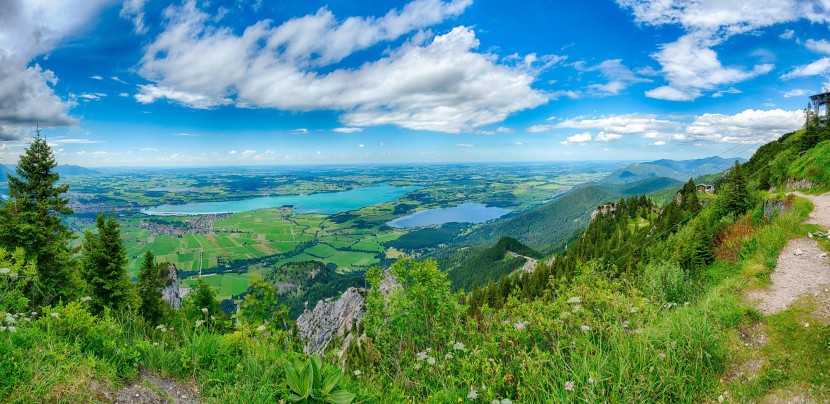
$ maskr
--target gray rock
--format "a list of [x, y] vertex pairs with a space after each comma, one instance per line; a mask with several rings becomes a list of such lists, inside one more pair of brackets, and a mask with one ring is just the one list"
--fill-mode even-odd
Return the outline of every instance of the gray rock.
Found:
[[177, 309], [181, 307], [182, 295], [179, 287], [177, 267], [172, 263], [167, 266], [167, 273], [164, 279], [166, 285], [162, 292], [162, 298], [173, 308]]
[[[359, 325], [366, 312], [366, 304], [365, 299], [368, 294], [368, 288], [348, 288], [337, 300], [331, 298], [318, 301], [313, 310], [305, 312], [296, 321], [300, 336], [305, 340], [304, 352], [309, 353], [324, 352], [332, 342], [344, 336], [346, 341], [351, 341], [356, 337], [351, 334]], [[381, 293], [385, 296], [402, 287], [387, 270], [380, 285]]]

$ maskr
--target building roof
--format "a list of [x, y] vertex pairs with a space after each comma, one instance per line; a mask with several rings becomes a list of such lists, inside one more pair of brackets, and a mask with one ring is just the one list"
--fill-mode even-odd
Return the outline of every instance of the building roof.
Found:
[[809, 97], [811, 101], [812, 100], [823, 100], [829, 98], [830, 98], [830, 92], [824, 92], [824, 93], [813, 95]]

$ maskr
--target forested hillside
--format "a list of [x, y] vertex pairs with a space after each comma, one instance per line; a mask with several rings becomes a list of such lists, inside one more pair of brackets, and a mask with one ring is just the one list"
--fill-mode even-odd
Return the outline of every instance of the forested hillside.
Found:
[[[61, 220], [69, 211], [52, 152], [44, 139], [38, 139], [25, 151], [10, 182], [10, 198], [0, 209], [0, 402], [74, 402], [109, 401], [140, 375], [184, 385], [190, 398], [210, 402], [501, 402], [643, 402], [756, 401], [780, 389], [802, 386], [806, 400], [828, 401], [830, 392], [824, 377], [830, 370], [830, 327], [811, 318], [808, 325], [781, 317], [764, 317], [743, 298], [748, 288], [767, 283], [779, 253], [790, 238], [816, 233], [826, 237], [827, 230], [803, 222], [812, 208], [808, 200], [787, 195], [788, 186], [815, 193], [830, 190], [827, 170], [830, 135], [826, 126], [815, 124], [760, 148], [748, 162], [734, 165], [720, 178], [715, 195], [698, 194], [693, 181], [686, 182], [664, 206], [633, 192], [661, 190], [664, 184], [634, 183], [621, 188], [581, 187], [541, 208], [477, 230], [468, 240], [499, 240], [494, 246], [456, 255], [449, 272], [439, 271], [436, 261], [400, 259], [388, 269], [401, 288], [381, 288], [385, 268], [372, 268], [366, 276], [365, 314], [348, 343], [311, 356], [304, 353], [286, 303], [295, 311], [299, 303], [279, 290], [314, 289], [309, 279], [326, 279], [330, 287], [346, 287], [353, 280], [334, 278], [327, 268], [311, 261], [281, 268], [254, 282], [230, 316], [221, 310], [212, 290], [202, 278], [177, 309], [161, 298], [165, 284], [154, 260], [148, 258], [139, 275], [139, 287], [127, 281], [124, 249], [116, 220], [102, 214], [95, 230], [84, 235], [79, 252], [69, 247], [72, 235]], [[758, 325], [770, 327], [772, 350], [753, 381], [732, 376], [745, 347], [742, 338]], [[509, 253], [542, 258], [536, 250], [548, 251], [582, 228], [562, 252], [543, 258], [533, 272], [518, 272]], [[479, 277], [501, 276], [498, 280], [464, 293], [454, 290], [479, 283]], [[473, 271], [479, 259], [505, 263], [480, 273]], [[790, 330], [785, 342], [775, 329]]]

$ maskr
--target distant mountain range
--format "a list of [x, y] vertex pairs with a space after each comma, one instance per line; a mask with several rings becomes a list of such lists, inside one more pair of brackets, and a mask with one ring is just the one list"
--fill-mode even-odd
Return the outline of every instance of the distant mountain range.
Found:
[[664, 159], [651, 162], [639, 163], [634, 163], [624, 168], [617, 170], [599, 182], [614, 184], [627, 183], [650, 178], [662, 177], [671, 178], [676, 180], [685, 182], [690, 178], [694, 178], [703, 175], [721, 172], [726, 170], [732, 166], [736, 160], [743, 163], [745, 159], [726, 159], [717, 156], [706, 158], [680, 161]]
[[[100, 175], [101, 172], [75, 165], [64, 164], [56, 166], [55, 171], [62, 176], [91, 176]], [[15, 166], [8, 166], [0, 164], [0, 182], [6, 182], [6, 174], [14, 174]]]
[[[484, 243], [491, 244], [503, 236], [512, 237], [531, 248], [548, 252], [559, 247], [586, 226], [594, 209], [602, 203], [616, 201], [621, 198], [644, 194], [653, 194], [678, 189], [690, 178], [725, 171], [733, 165], [735, 160], [730, 160], [717, 157], [709, 157], [700, 159], [679, 161], [666, 159], [642, 163], [635, 163], [614, 172], [598, 182], [583, 184], [539, 207], [523, 212], [505, 217], [477, 228], [459, 240], [462, 244], [475, 245]], [[746, 160], [738, 159], [740, 163]]]

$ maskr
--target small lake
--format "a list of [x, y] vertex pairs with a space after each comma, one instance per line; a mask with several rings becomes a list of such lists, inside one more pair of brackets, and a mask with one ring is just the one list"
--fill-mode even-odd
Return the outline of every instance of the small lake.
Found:
[[395, 219], [387, 223], [390, 227], [414, 227], [434, 225], [439, 225], [452, 222], [467, 223], [481, 223], [498, 218], [512, 211], [496, 207], [488, 207], [479, 203], [466, 203], [459, 206], [447, 208], [439, 208], [422, 211], [403, 217]]
[[142, 213], [150, 215], [160, 215], [164, 216], [232, 213], [287, 206], [293, 206], [296, 213], [310, 213], [333, 214], [354, 210], [384, 202], [396, 201], [398, 197], [418, 188], [414, 187], [396, 187], [384, 184], [375, 186], [355, 189], [345, 191], [321, 193], [306, 195], [287, 195], [260, 197], [233, 201], [213, 202], [202, 202], [174, 205], [166, 204], [143, 210]]

